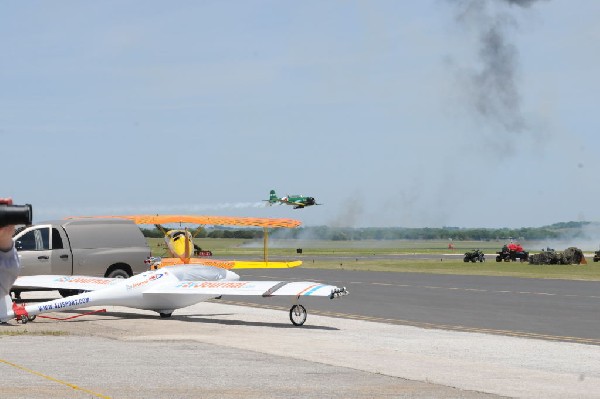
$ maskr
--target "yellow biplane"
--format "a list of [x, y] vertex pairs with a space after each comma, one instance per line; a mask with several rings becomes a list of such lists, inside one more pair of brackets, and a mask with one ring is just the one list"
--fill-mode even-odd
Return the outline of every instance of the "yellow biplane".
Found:
[[[259, 268], [290, 268], [299, 266], [303, 263], [299, 261], [286, 262], [282, 261], [268, 261], [268, 228], [294, 228], [302, 225], [298, 220], [283, 218], [264, 218], [190, 215], [121, 215], [119, 216], [94, 216], [85, 218], [107, 218], [128, 219], [139, 225], [154, 225], [163, 232], [166, 245], [172, 257], [164, 258], [152, 257], [148, 261], [152, 270], [163, 267], [187, 264], [200, 264], [228, 269]], [[263, 261], [234, 261], [199, 258], [193, 257], [194, 248], [193, 239], [201, 227], [207, 225], [232, 226], [262, 227], [264, 231]], [[168, 230], [162, 226], [170, 224], [190, 224], [199, 225], [194, 233], [188, 227]]]

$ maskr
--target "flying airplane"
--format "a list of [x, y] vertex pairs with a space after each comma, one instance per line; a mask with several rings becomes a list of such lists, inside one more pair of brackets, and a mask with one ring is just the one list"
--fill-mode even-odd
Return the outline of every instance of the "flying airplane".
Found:
[[14, 285], [15, 288], [34, 288], [80, 290], [85, 292], [76, 295], [28, 305], [21, 305], [13, 303], [9, 295], [0, 300], [0, 322], [5, 322], [13, 318], [24, 323], [35, 320], [36, 316], [43, 313], [72, 310], [92, 306], [122, 306], [155, 311], [163, 318], [169, 318], [175, 310], [224, 295], [277, 296], [288, 296], [296, 298], [296, 302], [291, 308], [289, 313], [292, 324], [299, 326], [305, 323], [307, 315], [306, 309], [298, 303], [300, 296], [314, 296], [335, 298], [347, 295], [347, 288], [312, 282], [268, 281], [240, 281], [237, 273], [217, 267], [198, 265], [180, 265], [141, 273], [127, 279], [117, 278], [104, 278], [81, 276], [66, 276], [46, 275], [18, 277]]
[[303, 196], [301, 195], [288, 195], [284, 197], [279, 198], [276, 194], [275, 190], [270, 190], [270, 198], [267, 200], [262, 200], [267, 202], [271, 205], [279, 203], [280, 204], [293, 205], [293, 209], [301, 209], [308, 206], [317, 205], [323, 205], [316, 203], [314, 197]]

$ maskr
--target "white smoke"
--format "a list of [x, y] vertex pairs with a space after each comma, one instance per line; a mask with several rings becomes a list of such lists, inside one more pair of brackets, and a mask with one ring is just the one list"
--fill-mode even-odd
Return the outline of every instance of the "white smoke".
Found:
[[211, 211], [235, 210], [239, 209], [260, 208], [265, 207], [266, 202], [224, 202], [211, 204], [204, 203], [184, 204], [172, 204], [166, 205], [162, 204], [138, 206], [104, 206], [70, 207], [42, 208], [38, 208], [34, 214], [35, 221], [54, 219], [61, 219], [70, 216], [118, 215], [145, 214], [198, 214]]

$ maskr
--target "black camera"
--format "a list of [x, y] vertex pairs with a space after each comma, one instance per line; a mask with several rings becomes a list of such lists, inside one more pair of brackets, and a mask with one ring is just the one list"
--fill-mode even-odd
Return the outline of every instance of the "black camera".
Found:
[[21, 205], [12, 205], [0, 204], [0, 228], [9, 225], [32, 225], [32, 213], [33, 213], [31, 204]]

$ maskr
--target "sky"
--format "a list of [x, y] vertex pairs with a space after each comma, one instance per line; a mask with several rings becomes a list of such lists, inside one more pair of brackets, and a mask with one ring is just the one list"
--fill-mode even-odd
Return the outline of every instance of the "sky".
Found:
[[[339, 1], [335, 0], [121, 1], [0, 1], [0, 150], [3, 167], [0, 197], [12, 197], [17, 204], [32, 203], [35, 222], [71, 216], [137, 214], [181, 214], [295, 218], [306, 226], [373, 227], [536, 227], [565, 221], [600, 221], [598, 172], [600, 67], [600, 1], [508, 0]], [[264, 206], [271, 188], [280, 196], [295, 194], [314, 196], [321, 205], [294, 211], [290, 206]]]

